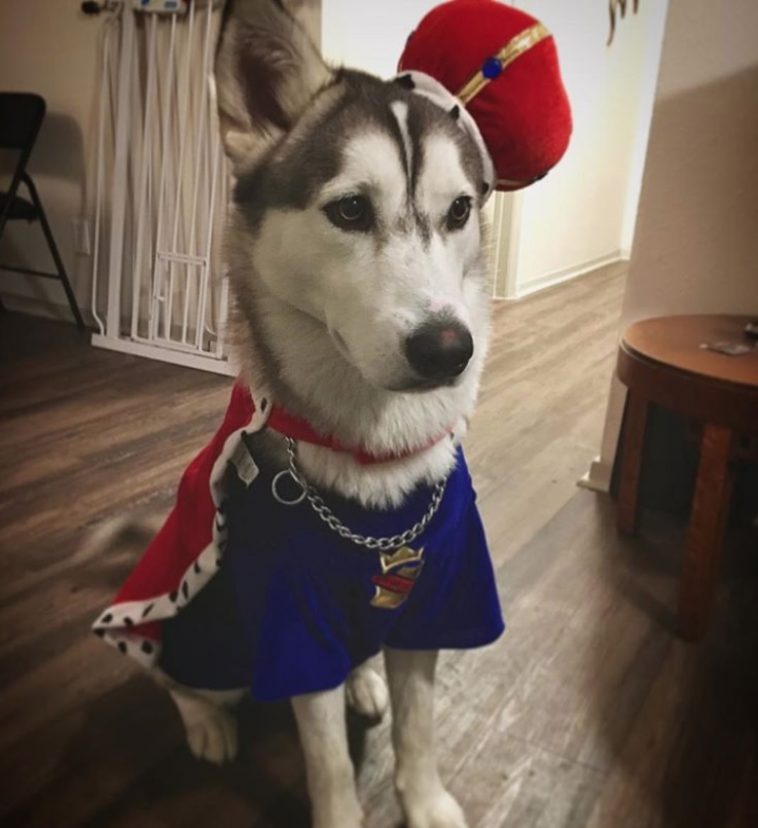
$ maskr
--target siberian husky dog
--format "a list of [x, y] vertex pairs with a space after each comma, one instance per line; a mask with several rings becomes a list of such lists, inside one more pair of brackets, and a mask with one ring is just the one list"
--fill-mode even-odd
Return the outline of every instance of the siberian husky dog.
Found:
[[[480, 147], [456, 122], [460, 112], [440, 108], [405, 84], [326, 65], [291, 10], [276, 0], [236, 0], [227, 9], [216, 58], [215, 85], [222, 138], [236, 181], [233, 210], [225, 246], [235, 303], [231, 334], [243, 377], [265, 383], [283, 406], [321, 431], [380, 455], [395, 454], [399, 460], [363, 466], [350, 454], [307, 443], [298, 448], [299, 467], [312, 485], [379, 509], [395, 506], [420, 482], [434, 482], [448, 474], [475, 402], [489, 329], [481, 213], [484, 171]], [[466, 824], [461, 809], [440, 781], [434, 755], [433, 692], [436, 652], [388, 650], [384, 653], [390, 693], [376, 672], [360, 666], [342, 687], [292, 699], [305, 759], [316, 828], [357, 828], [363, 821], [346, 740], [344, 709], [346, 700], [363, 712], [378, 716], [392, 703], [397, 789], [409, 828], [459, 828]], [[183, 719], [191, 749], [197, 756], [220, 763], [236, 752], [236, 727], [228, 708], [239, 698], [239, 693], [196, 691], [164, 679]], [[262, 432], [257, 451], [281, 454], [281, 442]], [[452, 429], [454, 440], [437, 440], [440, 434]], [[409, 455], [408, 447], [430, 446]]]

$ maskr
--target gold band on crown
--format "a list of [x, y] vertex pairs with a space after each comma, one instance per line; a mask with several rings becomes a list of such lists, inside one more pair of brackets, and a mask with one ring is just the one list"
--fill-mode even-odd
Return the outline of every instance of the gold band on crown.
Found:
[[[514, 37], [496, 54], [491, 57], [500, 63], [500, 71], [497, 77], [501, 74], [504, 69], [524, 53], [546, 38], [551, 34], [542, 23], [537, 22]], [[471, 100], [492, 80], [497, 78], [486, 78], [481, 68], [475, 75], [470, 78], [456, 95], [465, 105]]]

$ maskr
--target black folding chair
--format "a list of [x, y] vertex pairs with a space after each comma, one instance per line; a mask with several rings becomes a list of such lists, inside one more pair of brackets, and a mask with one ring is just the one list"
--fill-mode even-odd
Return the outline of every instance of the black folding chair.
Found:
[[[53, 273], [1, 264], [0, 269], [61, 280], [78, 328], [83, 331], [85, 326], [62, 260], [36, 188], [26, 166], [46, 111], [46, 103], [40, 95], [25, 93], [0, 93], [0, 148], [19, 151], [19, 158], [8, 190], [0, 193], [0, 238], [4, 232], [7, 222], [11, 220], [39, 221], [56, 268]], [[19, 186], [23, 181], [32, 200], [27, 200], [17, 194]]]

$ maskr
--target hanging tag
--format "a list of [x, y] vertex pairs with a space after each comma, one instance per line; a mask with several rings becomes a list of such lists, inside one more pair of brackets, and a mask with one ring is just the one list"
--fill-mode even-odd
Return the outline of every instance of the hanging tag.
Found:
[[248, 488], [257, 477], [260, 472], [255, 462], [243, 442], [242, 442], [232, 458], [231, 462], [235, 466], [238, 477]]

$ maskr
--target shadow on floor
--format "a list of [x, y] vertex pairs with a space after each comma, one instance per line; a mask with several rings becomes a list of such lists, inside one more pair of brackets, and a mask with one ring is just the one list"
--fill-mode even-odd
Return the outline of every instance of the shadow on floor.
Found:
[[[758, 826], [758, 753], [755, 748], [758, 725], [758, 547], [755, 535], [729, 538], [722, 568], [723, 584], [706, 639], [698, 644], [687, 644], [676, 636], [675, 611], [684, 526], [661, 514], [646, 514], [637, 539], [623, 539], [616, 534], [612, 502], [605, 499], [597, 501], [597, 530], [603, 537], [597, 547], [607, 550], [600, 560], [602, 577], [617, 597], [606, 621], [595, 630], [596, 674], [602, 676], [608, 656], [616, 646], [629, 648], [625, 670], [614, 693], [602, 692], [595, 696], [598, 735], [616, 761], [595, 815], [598, 825], [718, 828]], [[639, 799], [646, 804], [646, 814], [639, 811]]]
[[[303, 765], [295, 723], [289, 703], [257, 704], [245, 700], [238, 709], [240, 754], [236, 762], [221, 768], [195, 760], [187, 748], [179, 718], [167, 693], [146, 676], [137, 672], [85, 707], [58, 755], [53, 755], [42, 771], [47, 777], [43, 796], [35, 798], [29, 809], [10, 811], [4, 824], [28, 828], [75, 826], [82, 828], [110, 828], [122, 825], [157, 825], [214, 824], [219, 813], [236, 824], [273, 828], [309, 828], [310, 817]], [[367, 724], [357, 716], [348, 718], [352, 752], [358, 767], [363, 759]]]

